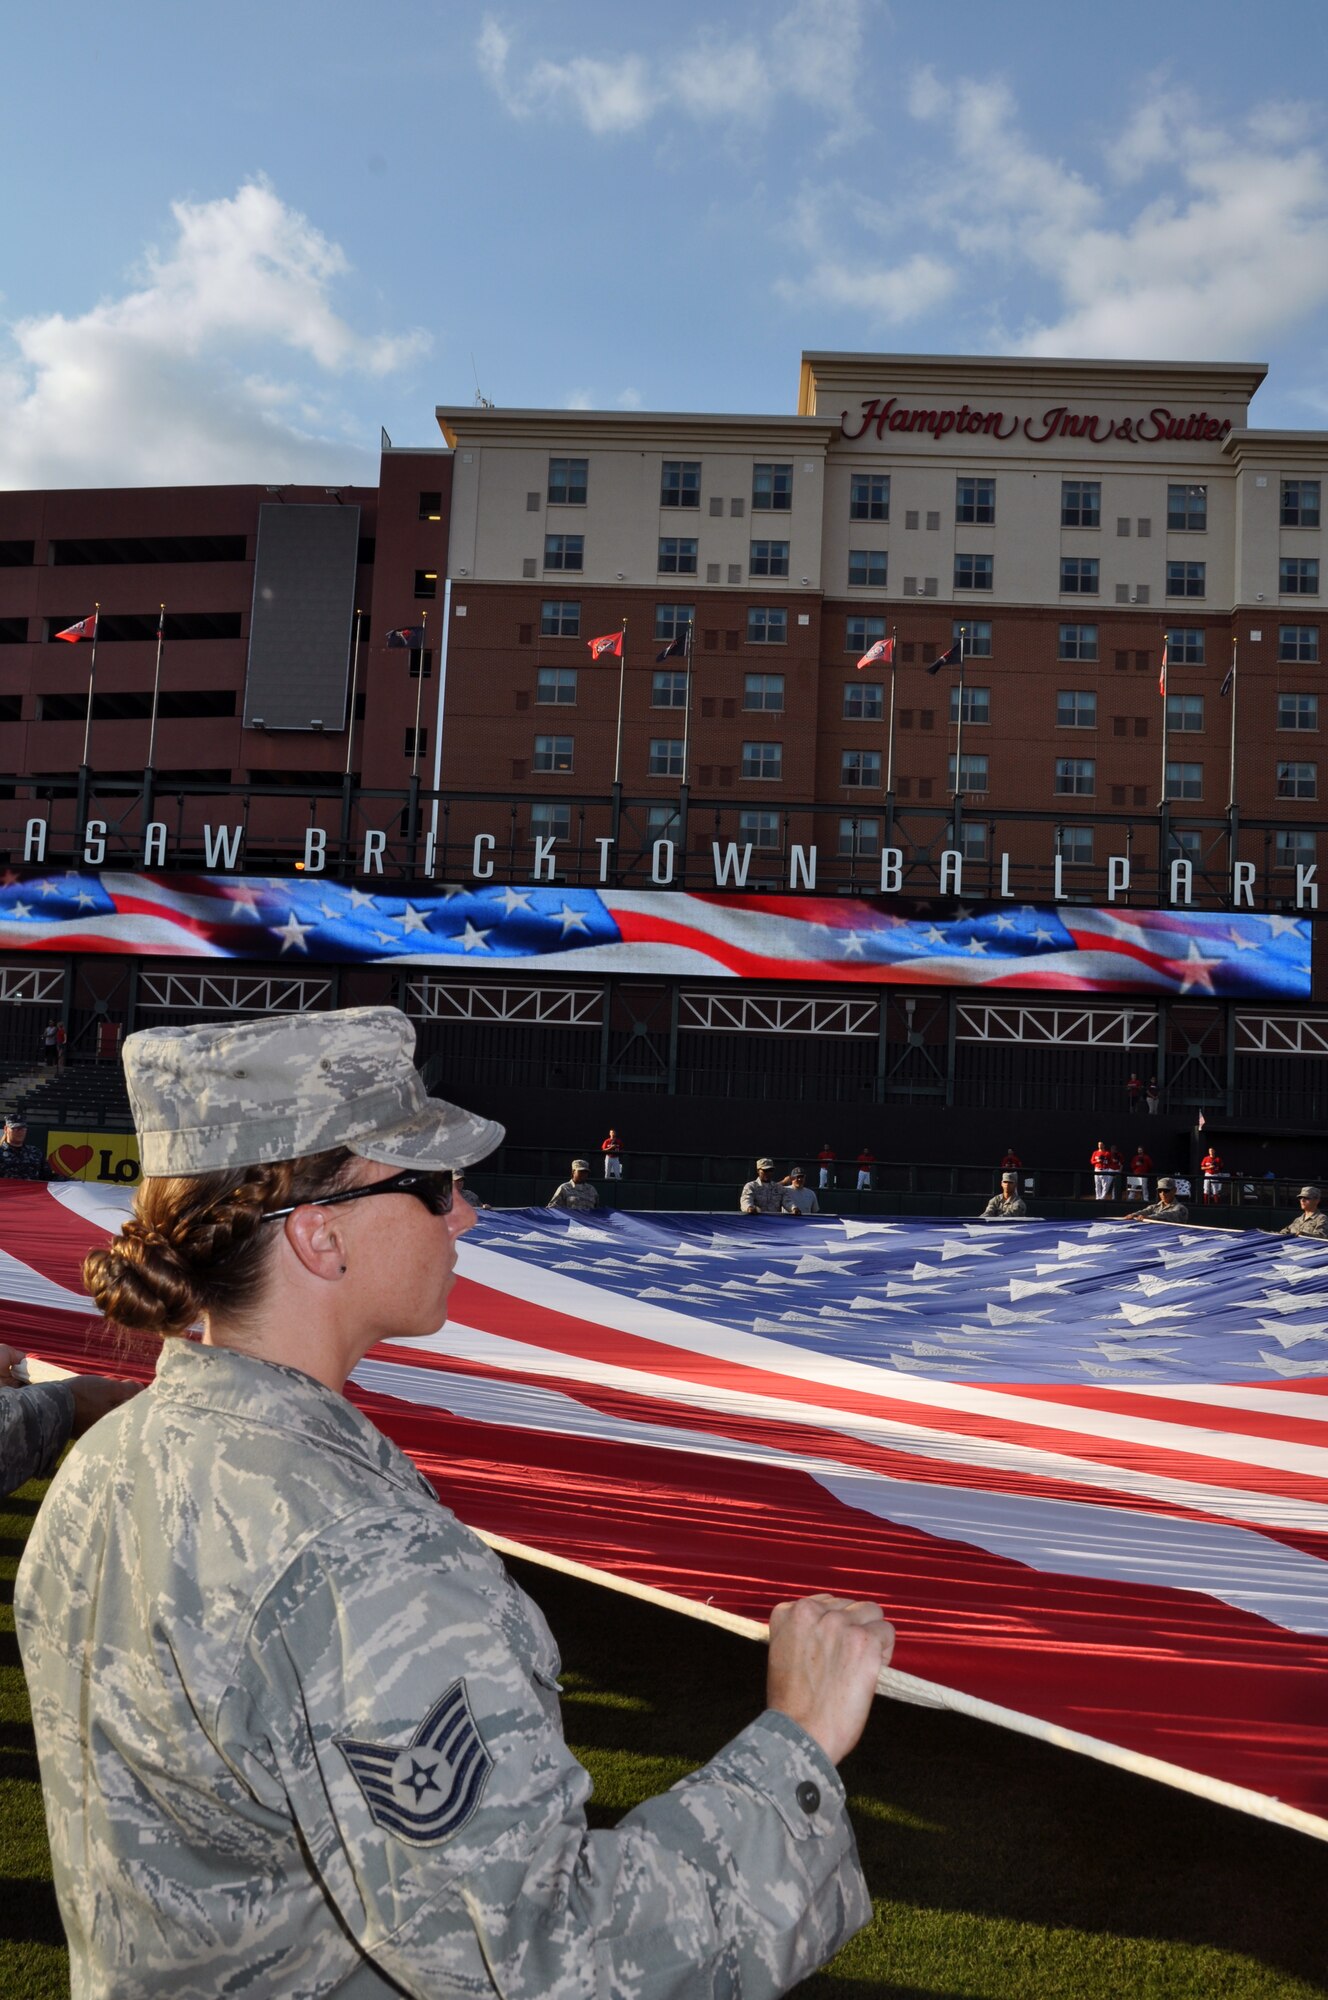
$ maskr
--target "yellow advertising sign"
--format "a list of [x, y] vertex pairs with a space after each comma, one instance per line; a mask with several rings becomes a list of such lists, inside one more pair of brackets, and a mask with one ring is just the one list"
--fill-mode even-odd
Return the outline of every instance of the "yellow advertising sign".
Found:
[[56, 1178], [82, 1180], [133, 1187], [139, 1183], [141, 1172], [137, 1139], [134, 1134], [54, 1130], [47, 1134], [46, 1148], [49, 1165]]

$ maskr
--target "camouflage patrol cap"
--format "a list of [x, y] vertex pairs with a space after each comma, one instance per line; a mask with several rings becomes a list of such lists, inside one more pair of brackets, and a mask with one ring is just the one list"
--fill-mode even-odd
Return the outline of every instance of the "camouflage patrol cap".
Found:
[[1319, 1199], [1322, 1195], [1322, 1189], [1318, 1186], [1307, 1184], [1300, 1189], [1298, 1199], [1312, 1198]]
[[428, 1095], [412, 1060], [415, 1032], [406, 1015], [391, 1007], [363, 1007], [195, 1027], [162, 1027], [132, 1034], [124, 1044], [124, 1065], [144, 1176], [186, 1175], [297, 1158], [343, 1146], [366, 1159], [394, 1166], [433, 1169], [470, 1165], [493, 1151], [504, 1135], [503, 1126]]
[[762, 1157], [757, 1159], [756, 1166], [758, 1171], [765, 1170], [774, 1170], [774, 1160], [769, 1157]]
[[1169, 1176], [1163, 1176], [1158, 1179], [1157, 1184], [1159, 1191], [1164, 1190], [1169, 1190], [1174, 1191], [1176, 1187], [1176, 1182], [1174, 1178]]

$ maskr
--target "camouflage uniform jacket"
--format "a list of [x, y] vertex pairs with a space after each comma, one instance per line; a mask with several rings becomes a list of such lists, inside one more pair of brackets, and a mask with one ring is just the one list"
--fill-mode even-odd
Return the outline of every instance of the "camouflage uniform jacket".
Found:
[[0, 1496], [9, 1494], [30, 1479], [46, 1477], [51, 1472], [60, 1453], [70, 1436], [74, 1417], [73, 1394], [69, 1384], [56, 1382], [0, 1389]]
[[1328, 1238], [1328, 1216], [1321, 1208], [1311, 1212], [1303, 1212], [1278, 1233], [1320, 1238]]
[[0, 1179], [14, 1179], [48, 1181], [51, 1177], [45, 1157], [39, 1147], [29, 1140], [21, 1146], [11, 1146], [0, 1143]]
[[783, 1204], [784, 1189], [774, 1181], [762, 1182], [758, 1178], [750, 1181], [743, 1186], [740, 1196], [740, 1209], [742, 1213], [780, 1214]]
[[1188, 1222], [1188, 1206], [1179, 1200], [1165, 1205], [1160, 1199], [1136, 1213], [1137, 1219], [1151, 1219], [1179, 1223]]
[[583, 1212], [596, 1209], [599, 1199], [597, 1189], [587, 1180], [576, 1182], [569, 1179], [558, 1186], [547, 1204], [547, 1208], [556, 1208]]
[[153, 1389], [101, 1421], [63, 1465], [29, 1539], [15, 1595], [17, 1625], [32, 1698], [57, 1893], [70, 1945], [73, 2000], [216, 2000], [216, 1996], [505, 1996], [505, 2000], [767, 1999], [786, 1990], [831, 1955], [871, 1914], [838, 1777], [817, 1746], [789, 1719], [767, 1710], [701, 1770], [603, 1832], [586, 1829], [589, 1778], [564, 1744], [557, 1697], [558, 1653], [543, 1617], [481, 1541], [445, 1510], [416, 1468], [349, 1403], [300, 1372], [213, 1347], [169, 1341]]
[[1026, 1203], [1019, 1197], [1008, 1198], [997, 1194], [991, 1198], [982, 1213], [981, 1219], [1003, 1219], [1023, 1217], [1027, 1214]]

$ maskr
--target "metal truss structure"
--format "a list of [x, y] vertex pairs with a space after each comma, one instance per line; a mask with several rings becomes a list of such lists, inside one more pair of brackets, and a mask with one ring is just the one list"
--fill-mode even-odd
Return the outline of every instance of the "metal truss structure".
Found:
[[331, 977], [162, 971], [139, 969], [136, 1010], [218, 1012], [226, 1014], [269, 1014], [316, 1011], [335, 1005], [335, 985]]

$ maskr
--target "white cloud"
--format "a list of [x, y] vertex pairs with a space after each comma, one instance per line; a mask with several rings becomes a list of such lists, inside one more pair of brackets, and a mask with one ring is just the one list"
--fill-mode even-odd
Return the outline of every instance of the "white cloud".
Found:
[[564, 396], [563, 407], [570, 410], [592, 410], [597, 406], [592, 389], [582, 387], [569, 390]]
[[658, 116], [680, 111], [697, 120], [732, 119], [755, 122], [767, 119], [780, 96], [795, 98], [818, 109], [836, 127], [859, 122], [853, 85], [859, 67], [864, 21], [874, 0], [794, 0], [762, 36], [733, 36], [719, 29], [706, 30], [689, 46], [671, 47], [657, 63], [631, 50], [615, 55], [578, 55], [560, 63], [543, 57], [520, 68], [514, 60], [514, 38], [494, 17], [485, 17], [476, 41], [477, 65], [510, 116], [522, 119], [567, 108], [596, 136], [634, 132]]
[[893, 266], [870, 266], [827, 259], [819, 260], [802, 280], [778, 280], [775, 291], [791, 304], [856, 308], [873, 322], [896, 328], [925, 315], [954, 294], [959, 278], [953, 267], [926, 253], [918, 253]]
[[642, 408], [643, 400], [641, 392], [633, 387], [627, 387], [619, 391], [615, 399], [616, 406], [625, 410], [635, 410]]
[[349, 269], [342, 250], [259, 180], [226, 199], [172, 204], [176, 236], [165, 250], [150, 249], [134, 287], [75, 316], [55, 314], [18, 320], [9, 329], [13, 350], [0, 367], [0, 486], [101, 485], [341, 476], [370, 463], [338, 405], [333, 385], [351, 376], [381, 378], [425, 350], [425, 335], [363, 337], [334, 309], [331, 292]]

